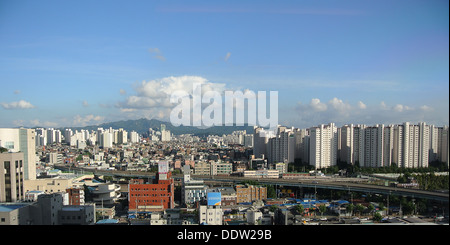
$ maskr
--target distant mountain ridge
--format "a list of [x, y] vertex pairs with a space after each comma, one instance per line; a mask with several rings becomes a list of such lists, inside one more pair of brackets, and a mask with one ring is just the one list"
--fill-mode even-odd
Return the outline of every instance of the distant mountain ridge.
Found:
[[75, 130], [79, 130], [83, 129], [88, 130], [97, 130], [98, 128], [102, 128], [106, 129], [112, 127], [110, 128], [117, 129], [122, 128], [128, 132], [135, 131], [141, 134], [148, 132], [149, 128], [159, 131], [162, 123], [166, 125], [166, 129], [170, 131], [175, 135], [186, 134], [192, 134], [200, 136], [209, 135], [216, 135], [231, 134], [233, 131], [244, 130], [249, 134], [253, 134], [253, 126], [217, 126], [206, 128], [199, 128], [191, 126], [174, 126], [169, 122], [162, 121], [155, 119], [148, 119], [143, 118], [135, 120], [124, 120], [120, 121], [103, 123], [98, 125], [94, 125], [82, 127], [68, 127], [58, 128], [62, 131], [68, 128]]

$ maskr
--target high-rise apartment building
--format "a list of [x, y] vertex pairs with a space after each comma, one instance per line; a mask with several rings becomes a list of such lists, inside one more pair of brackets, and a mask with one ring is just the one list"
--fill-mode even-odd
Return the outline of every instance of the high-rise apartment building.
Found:
[[171, 134], [169, 130], [166, 130], [166, 126], [165, 124], [161, 124], [161, 141], [170, 141], [171, 139]]
[[394, 125], [391, 125], [384, 127], [383, 136], [383, 166], [391, 166], [393, 162], [394, 148]]
[[128, 135], [127, 131], [126, 131], [121, 128], [120, 128], [118, 132], [118, 138], [117, 142], [118, 144], [122, 144], [127, 143], [128, 139]]
[[303, 162], [305, 163], [309, 163], [309, 129], [294, 129], [294, 139], [295, 143], [294, 152], [294, 159], [299, 159]]
[[438, 157], [438, 161], [440, 161], [448, 164], [447, 165], [448, 167], [449, 163], [449, 130], [448, 126], [446, 126], [438, 128], [438, 154], [437, 152]]
[[6, 148], [10, 152], [23, 152], [24, 156], [23, 163], [23, 168], [24, 176], [25, 180], [32, 180], [36, 179], [36, 153], [35, 146], [36, 148], [35, 135], [35, 129], [15, 128], [0, 128], [0, 146]]
[[131, 143], [138, 143], [139, 141], [139, 134], [137, 132], [133, 131], [131, 133], [130, 131], [129, 138]]
[[268, 145], [269, 138], [273, 137], [274, 135], [272, 131], [267, 131], [262, 128], [255, 126], [254, 125], [253, 144], [253, 153], [255, 156], [255, 158], [263, 158], [267, 157], [268, 151]]
[[364, 147], [363, 156], [360, 156], [360, 167], [373, 167], [371, 168], [379, 167], [383, 167], [383, 143], [384, 129], [384, 125], [380, 125], [376, 125], [371, 127], [366, 127], [363, 132], [364, 132], [364, 141], [363, 149]]
[[353, 124], [348, 124], [350, 125], [344, 125], [341, 129], [341, 133], [340, 142], [341, 140], [340, 149], [340, 160], [349, 164], [353, 164], [355, 163], [353, 151], [354, 149], [353, 144], [354, 146], [354, 133]]
[[429, 131], [429, 127], [424, 123], [420, 123], [417, 125], [412, 125], [408, 122], [403, 123], [403, 161], [401, 166], [408, 168], [428, 167], [429, 159], [428, 155], [430, 146], [429, 143], [430, 138]]
[[295, 148], [295, 141], [293, 128], [287, 128], [283, 126], [278, 126], [277, 134], [269, 138], [267, 144], [267, 156], [269, 164], [280, 162], [285, 162], [287, 163], [294, 162], [295, 152], [294, 154]]
[[331, 123], [327, 125], [319, 125], [318, 127], [314, 127], [310, 128], [310, 145], [309, 164], [315, 167], [316, 169], [325, 168], [336, 165], [337, 161], [337, 129], [334, 123]]

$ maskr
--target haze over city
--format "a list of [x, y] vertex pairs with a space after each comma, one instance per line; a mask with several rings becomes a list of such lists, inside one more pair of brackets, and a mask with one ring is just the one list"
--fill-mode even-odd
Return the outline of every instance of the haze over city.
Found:
[[96, 125], [105, 122], [144, 118], [152, 118], [168, 121], [173, 104], [168, 103], [170, 94], [178, 89], [191, 93], [193, 83], [201, 83], [205, 89], [222, 92], [226, 90], [279, 91], [279, 124], [304, 128], [331, 122], [341, 125], [348, 123], [385, 124], [422, 121], [439, 126], [449, 124], [448, 43], [448, 1], [244, 1], [209, 2], [201, 1], [134, 1], [130, 2], [118, 1], [2, 1], [0, 7], [0, 77], [3, 82], [0, 94], [0, 127], [62, 127]]

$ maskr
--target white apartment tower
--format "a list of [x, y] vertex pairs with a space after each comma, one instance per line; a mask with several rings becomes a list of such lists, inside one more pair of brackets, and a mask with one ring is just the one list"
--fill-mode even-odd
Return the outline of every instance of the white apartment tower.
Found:
[[378, 124], [372, 127], [366, 127], [364, 130], [364, 146], [363, 144], [364, 149], [363, 153], [364, 155], [360, 158], [361, 162], [360, 161], [360, 166], [369, 167], [384, 167], [383, 160], [383, 145], [384, 125], [378, 125]]
[[403, 162], [402, 166], [406, 168], [428, 167], [429, 159], [428, 155], [429, 151], [429, 142], [430, 138], [429, 131], [429, 126], [426, 125], [426, 123], [420, 123], [417, 125], [412, 125], [408, 122], [403, 123]]
[[438, 128], [438, 159], [439, 161], [447, 163], [448, 166], [449, 162], [449, 130], [448, 126], [446, 126]]
[[293, 127], [289, 129], [283, 126], [278, 126], [277, 134], [268, 140], [268, 162], [271, 163], [285, 162], [287, 163], [294, 162], [295, 140], [293, 131]]
[[349, 164], [353, 165], [355, 163], [353, 151], [354, 149], [353, 145], [354, 145], [354, 128], [353, 124], [348, 124], [350, 125], [344, 125], [341, 129], [341, 136], [340, 138], [341, 142], [341, 146], [340, 157], [341, 161], [346, 162]]
[[394, 150], [394, 125], [389, 125], [384, 128], [383, 135], [383, 166], [391, 166], [392, 162], [393, 162]]
[[24, 156], [23, 160], [23, 164], [24, 180], [36, 180], [36, 153], [35, 146], [36, 148], [35, 135], [35, 129], [15, 128], [0, 128], [0, 146], [6, 148], [10, 152], [23, 152]]
[[309, 163], [309, 130], [307, 129], [296, 129], [294, 132], [295, 147], [294, 152], [294, 158], [297, 159], [301, 159], [302, 163], [303, 162]]
[[262, 158], [267, 156], [268, 152], [268, 144], [269, 138], [270, 138], [274, 136], [272, 131], [267, 131], [262, 128], [255, 126], [254, 125], [253, 144], [253, 155], [255, 155], [255, 158]]
[[438, 148], [439, 132], [438, 127], [433, 126], [435, 125], [430, 125], [430, 140], [429, 145], [430, 143], [429, 154], [429, 160], [430, 162], [439, 160], [438, 159], [438, 152], [439, 146]]
[[122, 144], [127, 143], [128, 136], [127, 131], [123, 130], [123, 128], [120, 128], [118, 132], [118, 138], [117, 142], [118, 144]]
[[327, 125], [319, 125], [318, 127], [314, 127], [310, 128], [310, 153], [309, 155], [310, 159], [309, 164], [314, 166], [316, 169], [325, 168], [336, 165], [337, 159], [337, 129], [334, 123], [331, 123]]

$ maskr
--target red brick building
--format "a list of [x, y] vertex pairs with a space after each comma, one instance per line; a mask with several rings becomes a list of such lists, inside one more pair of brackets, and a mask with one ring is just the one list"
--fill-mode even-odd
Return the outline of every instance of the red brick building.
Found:
[[69, 201], [69, 205], [84, 205], [85, 203], [84, 190], [81, 188], [70, 188], [66, 189], [66, 191], [68, 193]]
[[146, 183], [147, 180], [141, 179], [134, 179], [130, 180], [128, 187], [129, 195], [128, 194], [129, 207], [129, 211], [162, 211], [162, 210], [174, 208], [174, 181], [171, 177], [171, 171], [163, 174], [159, 173], [153, 181], [153, 183]]

